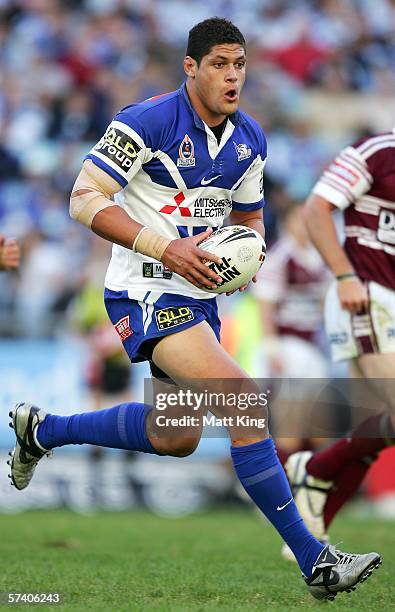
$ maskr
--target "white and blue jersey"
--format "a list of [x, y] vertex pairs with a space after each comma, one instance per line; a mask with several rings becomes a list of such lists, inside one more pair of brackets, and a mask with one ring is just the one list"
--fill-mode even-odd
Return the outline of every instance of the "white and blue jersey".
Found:
[[[126, 107], [116, 115], [104, 135], [87, 157], [116, 180], [124, 188], [115, 201], [136, 221], [171, 239], [196, 235], [209, 228], [218, 229], [232, 210], [251, 211], [263, 208], [263, 170], [266, 158], [266, 141], [260, 126], [246, 114], [239, 111], [228, 118], [220, 142], [209, 127], [198, 117], [190, 102], [185, 84], [179, 90]], [[216, 300], [211, 293], [200, 289], [166, 268], [163, 263], [115, 244], [105, 281], [105, 300], [108, 313], [132, 361], [147, 359], [147, 342], [207, 320], [219, 340], [220, 323], [217, 313]]]
[[[109, 174], [124, 188], [116, 202], [136, 221], [171, 239], [196, 235], [209, 227], [220, 228], [232, 209], [250, 211], [263, 208], [263, 170], [266, 157], [266, 140], [258, 123], [243, 112], [238, 112], [229, 117], [219, 145], [213, 131], [198, 117], [191, 104], [184, 84], [179, 90], [125, 108], [117, 114], [104, 135], [86, 157]], [[164, 291], [199, 299], [212, 298], [212, 294], [196, 287], [180, 276], [167, 270], [158, 261], [115, 244], [105, 282], [106, 287], [115, 291], [126, 290], [132, 299], [142, 300], [149, 291], [148, 299], [152, 304]]]

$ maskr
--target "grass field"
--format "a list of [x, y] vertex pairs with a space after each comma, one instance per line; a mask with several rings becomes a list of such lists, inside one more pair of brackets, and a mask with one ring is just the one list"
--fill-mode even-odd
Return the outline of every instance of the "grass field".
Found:
[[[343, 540], [343, 549], [358, 552], [378, 549], [384, 559], [384, 565], [352, 595], [338, 595], [335, 603], [316, 603], [307, 592], [296, 567], [279, 558], [280, 540], [271, 528], [246, 509], [242, 511], [221, 511], [175, 520], [163, 519], [141, 512], [79, 516], [66, 511], [52, 512], [31, 512], [18, 515], [0, 517], [0, 545], [2, 565], [0, 591], [27, 592], [61, 592], [63, 605], [41, 606], [35, 609], [130, 611], [191, 611], [222, 610], [241, 611], [273, 609], [278, 610], [322, 610], [326, 605], [333, 609], [379, 611], [395, 609], [395, 524], [364, 520], [339, 519], [332, 531], [332, 541]], [[32, 607], [12, 605], [14, 609]]]

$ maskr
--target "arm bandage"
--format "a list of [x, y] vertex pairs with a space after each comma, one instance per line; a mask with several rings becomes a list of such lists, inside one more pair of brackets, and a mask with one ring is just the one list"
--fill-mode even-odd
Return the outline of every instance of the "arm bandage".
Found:
[[145, 226], [138, 232], [133, 244], [133, 250], [142, 254], [156, 259], [160, 261], [164, 252], [170, 243], [170, 239], [161, 236], [149, 228]]
[[70, 199], [70, 216], [76, 220], [90, 228], [92, 224], [93, 219], [97, 213], [107, 207], [114, 205], [114, 203], [111, 199], [113, 195], [122, 189], [121, 185], [105, 172], [99, 168], [91, 161], [85, 161], [74, 185]]

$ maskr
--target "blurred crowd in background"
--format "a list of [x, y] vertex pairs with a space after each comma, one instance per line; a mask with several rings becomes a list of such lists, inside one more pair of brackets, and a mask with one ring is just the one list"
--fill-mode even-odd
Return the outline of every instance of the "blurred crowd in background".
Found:
[[269, 152], [265, 184], [267, 208], [265, 213], [269, 244], [281, 233], [281, 212], [305, 198], [324, 166], [342, 145], [363, 133], [392, 128], [395, 87], [395, 0], [297, 0], [173, 0], [0, 0], [0, 227], [3, 234], [18, 238], [22, 247], [22, 264], [18, 272], [0, 275], [0, 333], [4, 336], [52, 336], [71, 301], [86, 287], [86, 281], [101, 287], [110, 247], [68, 217], [68, 196], [85, 154], [100, 137], [114, 114], [123, 106], [178, 87], [183, 80], [182, 60], [189, 28], [199, 21], [213, 15], [227, 17], [239, 26], [248, 41], [248, 75], [241, 106], [259, 120], [268, 136]]

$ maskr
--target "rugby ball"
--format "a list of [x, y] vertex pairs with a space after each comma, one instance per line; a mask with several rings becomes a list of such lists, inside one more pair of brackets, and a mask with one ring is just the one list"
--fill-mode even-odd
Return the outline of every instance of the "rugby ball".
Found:
[[210, 269], [216, 272], [223, 280], [222, 284], [215, 288], [204, 287], [210, 292], [219, 294], [239, 289], [241, 286], [246, 285], [259, 270], [265, 258], [266, 250], [265, 242], [260, 234], [254, 230], [245, 226], [235, 225], [231, 225], [220, 229], [214, 232], [205, 240], [198, 245], [200, 248], [210, 252], [221, 258], [223, 263], [219, 265], [213, 262], [205, 262]]

